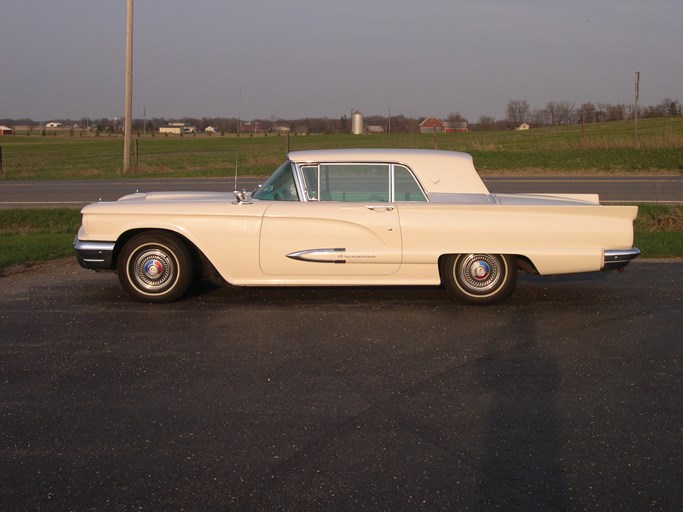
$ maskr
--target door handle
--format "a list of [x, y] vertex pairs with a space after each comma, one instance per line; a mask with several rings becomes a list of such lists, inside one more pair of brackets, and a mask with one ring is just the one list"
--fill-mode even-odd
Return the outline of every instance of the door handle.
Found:
[[394, 205], [366, 205], [366, 208], [373, 211], [392, 211], [396, 208], [395, 207]]

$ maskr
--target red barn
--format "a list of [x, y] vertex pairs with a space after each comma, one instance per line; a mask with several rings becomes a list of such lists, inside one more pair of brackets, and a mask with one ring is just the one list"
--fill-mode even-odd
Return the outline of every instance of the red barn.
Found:
[[422, 133], [443, 133], [445, 130], [443, 123], [435, 117], [429, 117], [419, 124], [421, 134]]

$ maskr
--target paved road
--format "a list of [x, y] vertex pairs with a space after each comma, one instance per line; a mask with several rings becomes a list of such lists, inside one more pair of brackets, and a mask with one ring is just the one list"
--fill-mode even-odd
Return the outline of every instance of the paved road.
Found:
[[122, 293], [114, 276], [82, 270], [69, 260], [0, 279], [0, 509], [5, 510], [496, 510], [679, 510], [683, 497], [681, 337], [683, 330], [682, 263], [635, 261], [624, 273], [522, 279], [514, 296], [502, 305], [482, 308], [453, 304], [444, 290], [427, 288], [234, 289], [198, 283], [187, 299], [167, 306], [135, 303]]
[[[234, 178], [168, 179], [132, 179], [122, 180], [21, 181], [0, 181], [0, 208], [19, 207], [68, 206], [78, 207], [99, 200], [114, 200], [123, 195], [139, 191], [170, 190], [217, 190], [232, 191], [234, 187]], [[683, 202], [683, 176], [644, 176], [640, 177], [578, 177], [574, 178], [560, 177], [489, 177], [484, 180], [492, 192], [505, 193], [533, 192], [598, 193], [602, 201]], [[237, 187], [251, 190], [265, 178], [241, 178]]]

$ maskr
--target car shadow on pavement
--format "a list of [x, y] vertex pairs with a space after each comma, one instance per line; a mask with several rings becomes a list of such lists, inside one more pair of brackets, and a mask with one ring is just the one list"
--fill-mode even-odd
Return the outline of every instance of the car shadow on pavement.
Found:
[[478, 362], [478, 375], [482, 389], [487, 390], [488, 410], [483, 440], [481, 479], [474, 494], [473, 510], [566, 510], [578, 504], [569, 500], [560, 452], [561, 444], [560, 434], [562, 427], [557, 408], [557, 396], [559, 384], [558, 364], [554, 356], [544, 349], [532, 312], [528, 311], [523, 325], [515, 324], [514, 328], [502, 328], [488, 340], [488, 355]]

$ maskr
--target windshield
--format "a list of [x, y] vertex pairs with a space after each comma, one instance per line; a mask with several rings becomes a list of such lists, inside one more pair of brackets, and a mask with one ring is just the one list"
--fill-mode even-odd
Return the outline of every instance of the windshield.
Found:
[[254, 199], [265, 200], [298, 201], [299, 199], [292, 171], [292, 163], [288, 160], [284, 162], [252, 196]]

